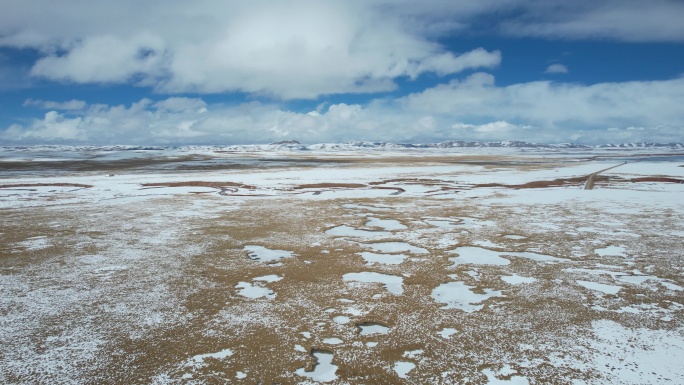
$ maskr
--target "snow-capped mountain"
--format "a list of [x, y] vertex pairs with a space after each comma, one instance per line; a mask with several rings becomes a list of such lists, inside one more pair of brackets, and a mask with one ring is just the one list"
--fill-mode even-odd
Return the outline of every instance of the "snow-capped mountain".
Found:
[[510, 148], [533, 149], [638, 149], [684, 149], [684, 143], [633, 143], [590, 145], [571, 143], [548, 144], [519, 141], [504, 141], [492, 142], [470, 141], [449, 141], [422, 144], [356, 141], [343, 143], [322, 143], [306, 145], [294, 140], [288, 140], [265, 144], [219, 145], [152, 146], [118, 145], [80, 145], [76, 146], [58, 145], [12, 146], [0, 147], [0, 151], [6, 152], [23, 151], [44, 151], [48, 152], [71, 151], [87, 152], [128, 151], [198, 150], [233, 152], [264, 152], [287, 151], [295, 152], [304, 151], [323, 151], [402, 150], [438, 149], [465, 148]]

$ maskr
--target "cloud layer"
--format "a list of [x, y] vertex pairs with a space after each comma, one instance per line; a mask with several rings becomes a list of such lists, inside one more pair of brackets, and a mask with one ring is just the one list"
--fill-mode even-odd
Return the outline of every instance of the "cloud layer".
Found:
[[[448, 75], [471, 69], [487, 69], [499, 65], [501, 58], [499, 51], [481, 49], [450, 52], [434, 42], [434, 37], [482, 28], [485, 33], [574, 39], [579, 38], [605, 38], [628, 41], [684, 41], [684, 3], [676, 0], [653, 0], [646, 3], [640, 0], [566, 1], [485, 0], [476, 2], [466, 1], [352, 0], [344, 2], [302, 0], [276, 1], [199, 0], [191, 4], [178, 0], [148, 2], [143, 6], [131, 0], [104, 2], [61, 1], [58, 7], [46, 0], [12, 3], [12, 12], [0, 12], [0, 46], [38, 49], [42, 54], [29, 71], [32, 76], [58, 81], [81, 83], [121, 83], [151, 86], [161, 93], [217, 93], [238, 91], [286, 99], [345, 93], [371, 93], [394, 90], [397, 77], [415, 78], [426, 73]], [[497, 27], [483, 27], [479, 21], [491, 15], [503, 18]]]
[[[125, 1], [98, 5], [101, 9], [68, 0], [61, 4], [56, 15], [48, 21], [29, 9], [37, 6], [18, 4], [18, 18], [0, 17], [0, 45], [37, 48], [43, 53], [30, 70], [31, 75], [52, 80], [82, 83], [130, 83], [149, 86], [166, 93], [217, 93], [238, 91], [266, 95], [282, 99], [313, 98], [328, 94], [392, 91], [396, 86], [395, 79], [405, 77], [413, 79], [427, 72], [442, 76], [473, 68], [493, 68], [501, 61], [500, 53], [480, 48], [460, 53], [450, 52], [427, 38], [422, 23], [407, 27], [401, 12], [388, 13], [382, 2], [274, 1], [204, 1], [189, 8], [179, 1], [165, 2], [159, 7], [133, 5]], [[130, 15], [129, 9], [138, 9], [140, 14]]]
[[[87, 101], [26, 99], [25, 109], [46, 110], [41, 118], [26, 120], [0, 131], [0, 139], [7, 143], [41, 143], [46, 142], [160, 144], [266, 142], [287, 139], [315, 142], [362, 140], [423, 142], [458, 139], [493, 140], [513, 139], [547, 142], [680, 141], [684, 119], [684, 79], [584, 85], [543, 81], [497, 86], [491, 71], [502, 64], [502, 54], [494, 47], [446, 47], [436, 43], [440, 37], [479, 34], [513, 37], [524, 36], [558, 39], [607, 39], [630, 42], [684, 42], [684, 3], [678, 0], [574, 0], [485, 0], [477, 1], [351, 0], [343, 2], [312, 0], [275, 1], [199, 0], [192, 3], [178, 0], [95, 2], [33, 0], [29, 2], [12, 1], [11, 12], [0, 12], [0, 48], [26, 49], [38, 55], [26, 63], [30, 79], [46, 79], [67, 85], [94, 84], [136, 85], [156, 91], [155, 101], [144, 99], [122, 105], [91, 104]], [[363, 105], [338, 103], [316, 111], [294, 111], [283, 107], [285, 101], [351, 94], [374, 94], [393, 90], [400, 84], [423, 77], [438, 85], [409, 95], [375, 99]], [[15, 79], [27, 80], [0, 59], [0, 89], [18, 88]], [[238, 93], [258, 102], [228, 105], [205, 102], [216, 98], [201, 95]], [[568, 73], [567, 66], [552, 64], [546, 73]]]
[[0, 135], [2, 141], [28, 143], [59, 142], [117, 144], [251, 143], [295, 139], [309, 143], [360, 140], [400, 142], [423, 142], [458, 139], [473, 140], [523, 140], [535, 142], [574, 142], [590, 144], [614, 142], [639, 142], [643, 141], [678, 142], [684, 129], [684, 110], [678, 107], [684, 104], [684, 78], [665, 81], [611, 83], [601, 83], [589, 86], [541, 81], [498, 87], [492, 74], [476, 73], [461, 81], [455, 80], [405, 97], [375, 100], [366, 105], [333, 104], [323, 110], [302, 113], [284, 109], [278, 105], [253, 102], [236, 105], [210, 104], [199, 98], [174, 97], [155, 102], [145, 98], [129, 106], [87, 105], [81, 101], [56, 102], [27, 100], [27, 107], [54, 108], [42, 117], [24, 125], [13, 125]]

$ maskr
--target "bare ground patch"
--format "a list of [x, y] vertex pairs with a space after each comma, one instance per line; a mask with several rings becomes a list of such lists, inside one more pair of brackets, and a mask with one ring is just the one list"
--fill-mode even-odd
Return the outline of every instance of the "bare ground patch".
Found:
[[7, 188], [9, 189], [14, 188], [47, 187], [70, 187], [85, 188], [89, 188], [94, 187], [91, 185], [72, 183], [21, 183], [19, 184], [4, 184], [0, 185], [0, 188]]

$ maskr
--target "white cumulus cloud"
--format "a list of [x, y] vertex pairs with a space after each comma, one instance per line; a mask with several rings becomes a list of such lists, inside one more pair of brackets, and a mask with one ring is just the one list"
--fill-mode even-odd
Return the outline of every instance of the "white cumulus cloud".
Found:
[[62, 102], [41, 100], [39, 98], [38, 100], [29, 98], [24, 101], [23, 106], [31, 106], [36, 107], [41, 109], [58, 110], [81, 110], [85, 108], [87, 104], [84, 100], [78, 100], [74, 99]]
[[[678, 107], [684, 103], [684, 78], [660, 81], [639, 81], [585, 85], [539, 81], [498, 87], [492, 74], [478, 73], [460, 81], [456, 80], [408, 96], [400, 101], [406, 111], [456, 117], [459, 122], [501, 120], [521, 123], [541, 128], [540, 135], [545, 131], [556, 134], [561, 139], [567, 130], [572, 130], [616, 127], [620, 128], [632, 126], [655, 127], [669, 124], [679, 126], [684, 122], [684, 110]], [[681, 141], [681, 133], [679, 137], [668, 137], [674, 141]]]
[[[73, 0], [66, 0], [57, 7], [46, 1], [37, 0], [29, 4], [17, 3], [11, 13], [0, 13], [0, 45], [37, 48], [42, 54], [29, 71], [32, 76], [57, 81], [84, 83], [122, 83], [148, 86], [165, 93], [205, 93], [244, 92], [284, 99], [317, 97], [321, 95], [345, 93], [370, 93], [393, 90], [398, 77], [415, 78], [425, 73], [449, 75], [473, 68], [494, 68], [502, 60], [498, 51], [480, 48], [453, 52], [446, 50], [427, 35], [425, 26], [434, 21], [435, 13], [409, 17], [405, 12], [411, 5], [403, 2], [365, 1], [338, 2], [299, 0], [285, 2], [259, 0], [250, 2], [201, 0], [192, 4], [180, 1], [166, 1], [158, 7], [140, 5], [131, 1], [91, 4]], [[38, 9], [54, 9], [49, 18]], [[445, 7], [436, 1], [432, 12]], [[477, 8], [454, 5], [453, 10]]]
[[684, 105], [684, 78], [649, 82], [602, 83], [591, 85], [533, 82], [498, 87], [492, 74], [477, 73], [461, 81], [452, 81], [406, 97], [374, 100], [366, 104], [333, 104], [302, 112], [286, 109], [276, 104], [254, 102], [232, 105], [207, 103], [201, 98], [173, 97], [157, 101], [143, 99], [130, 105], [89, 105], [80, 110], [51, 111], [22, 125], [16, 124], [0, 132], [2, 142], [24, 144], [54, 142], [116, 144], [217, 144], [260, 143], [291, 139], [307, 143], [336, 142], [359, 140], [398, 142], [434, 142], [446, 140], [520, 140], [546, 143], [573, 142], [594, 144], [601, 143], [654, 141], [659, 142], [680, 142], [684, 131], [684, 112], [679, 106]]
[[564, 74], [569, 72], [569, 71], [566, 65], [555, 63], [557, 64], [552, 64], [547, 67], [545, 71], [545, 73], [554, 74]]

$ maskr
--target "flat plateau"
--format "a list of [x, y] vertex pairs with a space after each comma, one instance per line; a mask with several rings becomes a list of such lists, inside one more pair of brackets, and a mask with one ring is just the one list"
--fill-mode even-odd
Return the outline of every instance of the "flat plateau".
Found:
[[[463, 152], [304, 153], [144, 152], [33, 153], [26, 151], [0, 154], [0, 384], [133, 384], [314, 383], [347, 384], [388, 383], [439, 384], [639, 384], [684, 383], [684, 241], [684, 161], [680, 153], [654, 158], [626, 151], [602, 152], [492, 150]], [[593, 189], [584, 189], [588, 176], [608, 168], [593, 179]]]

